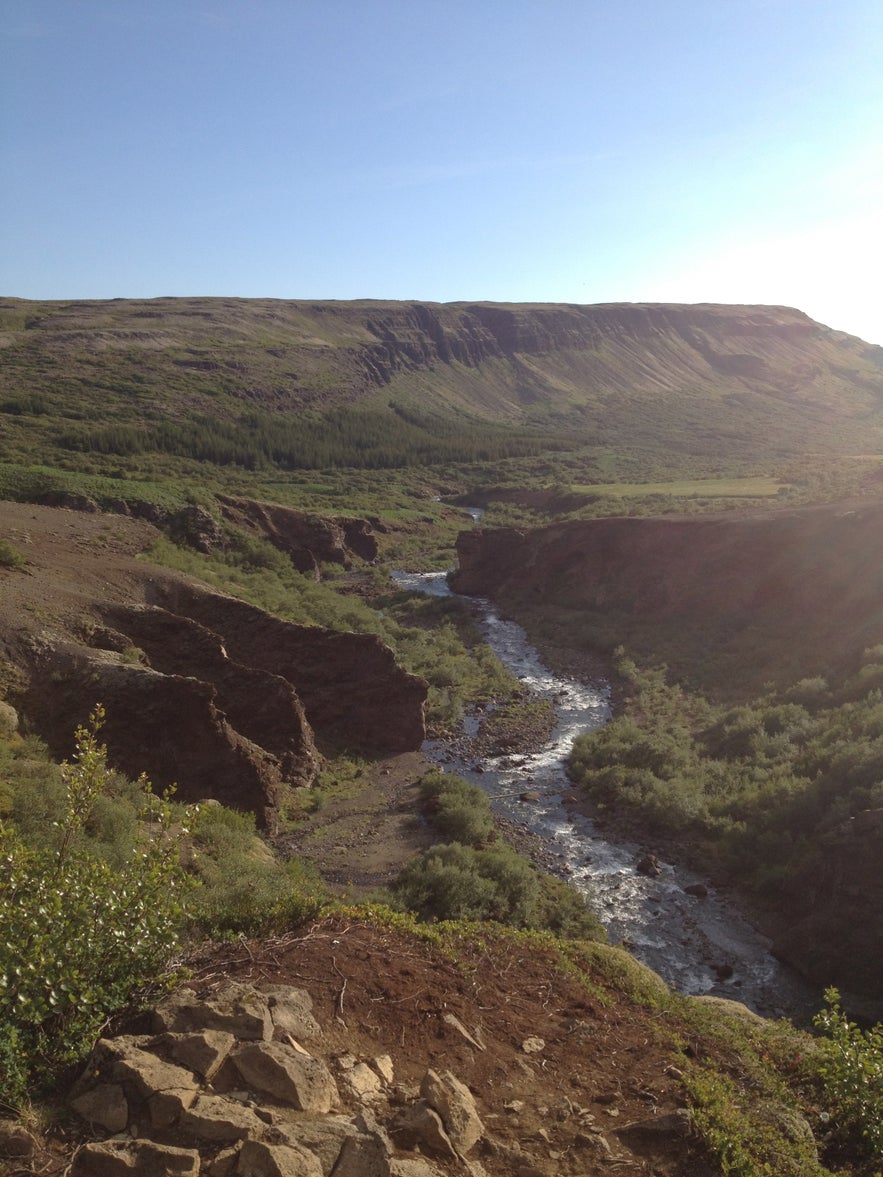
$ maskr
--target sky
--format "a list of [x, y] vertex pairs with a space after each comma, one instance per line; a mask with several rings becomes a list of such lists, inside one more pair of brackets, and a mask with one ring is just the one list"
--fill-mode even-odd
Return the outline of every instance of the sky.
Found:
[[656, 301], [754, 303], [794, 305], [825, 324], [883, 345], [883, 3], [879, 0], [0, 0], [0, 294], [32, 299], [213, 295], [291, 298], [594, 303]]

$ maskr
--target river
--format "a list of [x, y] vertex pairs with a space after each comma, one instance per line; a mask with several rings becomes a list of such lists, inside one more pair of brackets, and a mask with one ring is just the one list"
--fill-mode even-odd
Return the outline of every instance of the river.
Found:
[[[648, 876], [637, 869], [644, 849], [634, 843], [609, 840], [591, 818], [567, 813], [562, 797], [574, 789], [566, 777], [565, 762], [575, 735], [600, 727], [610, 716], [609, 694], [604, 685], [593, 685], [556, 675], [544, 665], [519, 625], [501, 618], [489, 601], [465, 596], [491, 648], [535, 696], [552, 700], [557, 718], [549, 743], [538, 753], [486, 759], [478, 766], [473, 759], [464, 759], [455, 741], [428, 741], [424, 750], [431, 759], [486, 790], [498, 815], [542, 838], [554, 869], [589, 897], [613, 944], [621, 942], [676, 990], [689, 995], [709, 994], [737, 1000], [764, 1016], [805, 1017], [823, 1005], [821, 993], [769, 953], [770, 943], [715, 887], [683, 867], [658, 858], [658, 875]], [[451, 595], [445, 573], [393, 574], [399, 587], [434, 595]], [[481, 717], [469, 716], [465, 735], [475, 734]], [[537, 800], [521, 800], [524, 792], [539, 794]]]

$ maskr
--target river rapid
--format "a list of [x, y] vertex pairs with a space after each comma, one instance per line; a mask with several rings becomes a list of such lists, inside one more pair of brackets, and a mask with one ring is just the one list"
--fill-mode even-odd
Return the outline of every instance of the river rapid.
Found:
[[[697, 875], [658, 856], [653, 877], [637, 869], [648, 847], [608, 839], [589, 817], [568, 813], [562, 798], [573, 791], [564, 767], [574, 737], [603, 725], [611, 715], [608, 689], [554, 674], [544, 664], [519, 625], [500, 617], [488, 600], [462, 596], [473, 611], [487, 641], [499, 658], [536, 697], [552, 700], [557, 718], [550, 740], [538, 753], [490, 758], [478, 763], [464, 756], [456, 741], [428, 741], [423, 749], [432, 760], [485, 789], [498, 816], [542, 839], [548, 866], [588, 896], [612, 943], [621, 943], [676, 990], [689, 995], [708, 994], [738, 1000], [764, 1016], [791, 1016], [801, 1020], [822, 1006], [822, 994], [770, 954], [770, 942], [743, 917], [733, 903]], [[441, 596], [451, 595], [445, 573], [393, 574], [400, 588]], [[481, 716], [466, 719], [465, 735], [475, 735]], [[539, 795], [537, 800], [521, 800], [525, 792]]]

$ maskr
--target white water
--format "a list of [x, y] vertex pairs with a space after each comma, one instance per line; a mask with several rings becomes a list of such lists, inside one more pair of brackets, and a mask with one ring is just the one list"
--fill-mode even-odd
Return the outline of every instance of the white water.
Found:
[[[484, 788], [493, 799], [494, 811], [544, 838], [552, 867], [589, 896], [613, 943], [622, 942], [680, 993], [711, 994], [736, 999], [766, 1016], [799, 1015], [820, 1008], [822, 996], [769, 953], [769, 942], [723, 897], [692, 872], [660, 859], [661, 874], [650, 878], [638, 872], [637, 863], [645, 846], [608, 840], [589, 818], [568, 815], [561, 796], [574, 791], [565, 772], [565, 762], [575, 735], [600, 727], [611, 716], [607, 689], [560, 677], [545, 667], [520, 626], [500, 618], [488, 600], [464, 597], [474, 611], [487, 641], [499, 657], [537, 697], [552, 699], [558, 719], [550, 741], [539, 753], [488, 759], [480, 767], [458, 755], [456, 743], [429, 741], [424, 749], [433, 759]], [[451, 595], [445, 573], [418, 574], [394, 573], [394, 580], [400, 587], [433, 595]], [[691, 896], [683, 888], [701, 882], [708, 890], [706, 897]], [[528, 791], [540, 793], [539, 801], [523, 802], [518, 794]], [[480, 719], [470, 716], [465, 734], [474, 734]], [[733, 970], [724, 982], [720, 968]]]

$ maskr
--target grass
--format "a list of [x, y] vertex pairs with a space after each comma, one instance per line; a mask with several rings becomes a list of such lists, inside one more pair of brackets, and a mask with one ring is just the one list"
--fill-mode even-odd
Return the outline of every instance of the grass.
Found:
[[614, 483], [573, 486], [573, 492], [584, 494], [599, 494], [623, 498], [650, 495], [664, 495], [678, 497], [700, 496], [718, 498], [740, 497], [765, 498], [777, 495], [790, 488], [788, 484], [773, 477], [754, 476], [748, 477], [701, 479], [651, 483]]

